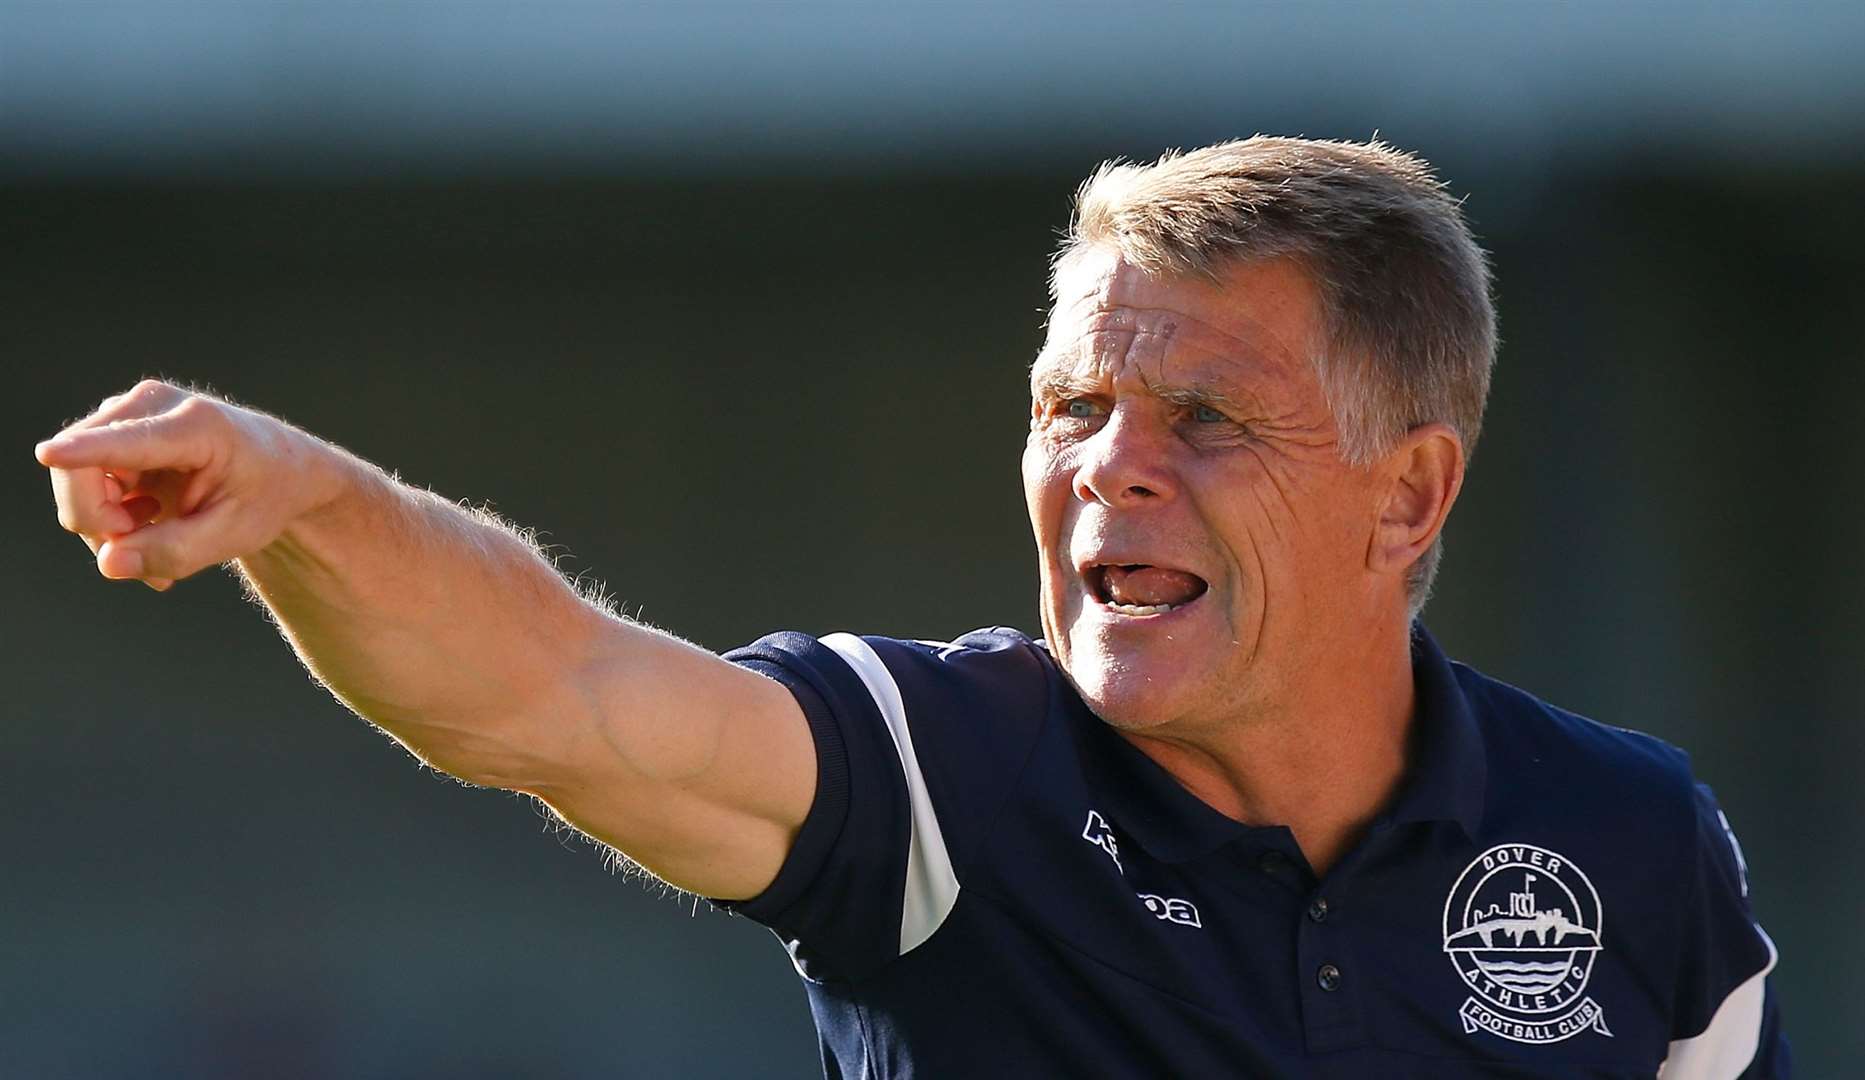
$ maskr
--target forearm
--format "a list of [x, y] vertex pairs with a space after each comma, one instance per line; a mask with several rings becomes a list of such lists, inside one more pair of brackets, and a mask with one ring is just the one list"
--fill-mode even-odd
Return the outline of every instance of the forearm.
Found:
[[251, 596], [265, 605], [306, 667], [346, 705], [396, 738], [425, 762], [473, 782], [516, 788], [528, 787], [554, 749], [540, 735], [539, 714], [580, 664], [606, 617], [560, 576], [527, 540], [488, 515], [462, 509], [429, 492], [410, 487], [340, 450], [331, 447], [320, 458], [334, 496], [293, 521], [275, 543], [236, 561]]
[[625, 620], [578, 593], [525, 536], [488, 513], [463, 509], [400, 481], [278, 418], [156, 380], [145, 380], [34, 450], [51, 474], [61, 524], [90, 543], [104, 577], [138, 579], [160, 590], [210, 567], [231, 562], [314, 676], [357, 713], [385, 730], [425, 762], [471, 782], [535, 794], [572, 823], [683, 887], [714, 896], [749, 897], [771, 883], [812, 803], [817, 781], [814, 739], [798, 702], [782, 684], [675, 638]]

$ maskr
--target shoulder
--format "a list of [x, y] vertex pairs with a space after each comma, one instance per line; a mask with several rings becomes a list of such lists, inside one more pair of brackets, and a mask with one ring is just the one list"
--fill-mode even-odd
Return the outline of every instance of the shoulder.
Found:
[[856, 641], [867, 646], [895, 678], [911, 684], [911, 690], [994, 702], [999, 707], [1037, 706], [1047, 697], [1054, 665], [1046, 650], [1020, 631], [1002, 626], [974, 630], [949, 642], [922, 639], [906, 640], [875, 636], [831, 635], [823, 640], [848, 657], [862, 655]]
[[981, 804], [974, 790], [1007, 783], [1057, 709], [1064, 683], [1045, 648], [1017, 629], [992, 627], [969, 632], [949, 642], [844, 633], [815, 636], [791, 632], [772, 634], [726, 656], [786, 683], [804, 700], [812, 693], [823, 703], [819, 711], [846, 742], [864, 741], [896, 750], [910, 774], [923, 775], [934, 796], [953, 803]]
[[1053, 711], [1057, 678], [1047, 651], [1020, 631], [999, 626], [970, 632], [948, 642], [846, 634], [828, 634], [820, 641], [860, 676], [889, 725], [919, 744], [929, 766], [942, 774], [984, 774], [999, 779], [1020, 760]]
[[800, 676], [820, 692], [846, 691], [859, 684], [867, 695], [881, 700], [894, 695], [911, 704], [926, 696], [996, 702], [1002, 705], [1035, 702], [1046, 696], [1054, 666], [1045, 649], [1018, 630], [1001, 626], [971, 631], [949, 642], [836, 632], [817, 637], [794, 631], [776, 632], [726, 654], [728, 660], [768, 672]]
[[1495, 757], [1509, 763], [1525, 754], [1531, 764], [1542, 755], [1554, 755], [1563, 763], [1629, 782], [1690, 785], [1690, 756], [1668, 742], [1629, 727], [1616, 727], [1570, 711], [1459, 662], [1453, 662], [1452, 669]]
[[1484, 674], [1462, 663], [1452, 662], [1452, 670], [1482, 734], [1492, 779], [1531, 799], [1541, 795], [1568, 812], [1591, 806], [1613, 814], [1664, 811], [1674, 827], [1682, 828], [1691, 820], [1696, 786], [1687, 752], [1647, 733], [1598, 721], [1551, 703], [1527, 691]]
[[971, 631], [949, 642], [840, 632], [817, 636], [793, 631], [775, 632], [726, 654], [727, 659], [791, 682], [800, 681], [827, 698], [845, 697], [872, 698], [885, 709], [889, 698], [899, 699], [902, 706], [918, 705], [913, 711], [956, 701], [992, 704], [995, 710], [1038, 705], [1048, 696], [1054, 666], [1045, 649], [1020, 631], [1003, 626]]

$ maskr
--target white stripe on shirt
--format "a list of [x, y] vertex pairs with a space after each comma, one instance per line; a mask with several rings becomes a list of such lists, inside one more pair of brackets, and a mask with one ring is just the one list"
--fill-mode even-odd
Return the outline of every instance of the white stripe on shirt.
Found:
[[1765, 1004], [1765, 978], [1778, 961], [1778, 951], [1758, 924], [1755, 929], [1767, 946], [1769, 957], [1765, 967], [1735, 988], [1718, 1007], [1705, 1030], [1697, 1036], [1670, 1042], [1666, 1059], [1658, 1072], [1658, 1080], [1736, 1080], [1753, 1061], [1758, 1051]]
[[881, 659], [867, 642], [852, 634], [838, 633], [822, 637], [822, 643], [840, 655], [861, 679], [873, 699], [892, 737], [906, 780], [911, 825], [899, 947], [902, 955], [928, 940], [944, 922], [955, 904], [959, 887], [915, 752], [900, 689]]

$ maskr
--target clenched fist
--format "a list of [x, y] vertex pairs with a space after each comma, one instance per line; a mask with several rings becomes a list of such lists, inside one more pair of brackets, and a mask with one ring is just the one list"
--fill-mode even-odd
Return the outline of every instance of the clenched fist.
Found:
[[204, 568], [259, 551], [274, 541], [295, 518], [336, 496], [335, 449], [274, 417], [156, 380], [144, 380], [127, 392], [104, 401], [95, 412], [35, 447], [38, 461], [49, 468], [60, 525], [84, 538], [105, 578], [140, 580], [160, 591]]

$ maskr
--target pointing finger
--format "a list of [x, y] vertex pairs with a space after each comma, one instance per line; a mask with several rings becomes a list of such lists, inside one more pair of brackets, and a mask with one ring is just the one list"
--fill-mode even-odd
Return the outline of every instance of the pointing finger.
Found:
[[145, 470], [156, 469], [196, 470], [210, 463], [213, 454], [201, 427], [182, 423], [178, 418], [165, 415], [119, 421], [100, 427], [68, 430], [34, 447], [39, 462], [56, 469], [108, 468]]
[[[44, 443], [58, 443], [61, 436], [75, 432], [106, 427], [119, 421], [152, 416], [181, 395], [180, 391], [156, 380], [146, 379], [128, 391], [105, 399], [90, 415], [67, 425], [65, 429]], [[120, 467], [113, 470], [124, 489], [134, 489], [139, 481], [139, 469]]]

